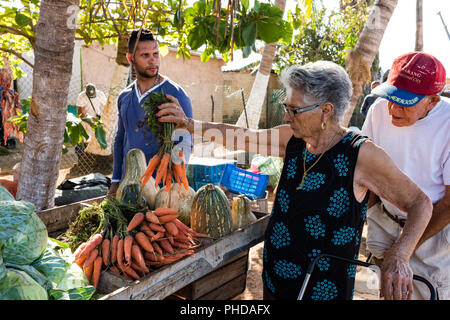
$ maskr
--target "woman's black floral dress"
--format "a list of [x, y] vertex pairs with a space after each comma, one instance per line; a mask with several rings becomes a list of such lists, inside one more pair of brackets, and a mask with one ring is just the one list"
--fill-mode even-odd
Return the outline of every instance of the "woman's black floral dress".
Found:
[[[355, 199], [353, 191], [353, 177], [360, 145], [368, 139], [350, 131], [341, 141], [325, 153], [307, 175], [301, 189], [297, 190], [303, 174], [303, 158], [305, 142], [292, 136], [287, 146], [283, 169], [268, 226], [265, 234], [262, 278], [265, 286], [277, 299], [297, 299], [308, 266], [313, 259], [320, 254], [326, 253], [353, 259], [358, 258], [361, 235], [367, 209], [368, 192], [361, 204]], [[352, 299], [356, 266], [325, 257], [318, 261], [309, 281], [303, 299], [323, 300], [344, 299]], [[306, 169], [310, 167], [319, 156], [306, 152]]]

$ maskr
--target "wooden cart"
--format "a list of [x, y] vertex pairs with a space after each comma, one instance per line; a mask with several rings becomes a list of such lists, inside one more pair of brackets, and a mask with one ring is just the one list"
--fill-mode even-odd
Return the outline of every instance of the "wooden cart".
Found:
[[[254, 212], [258, 220], [246, 227], [239, 229], [228, 235], [216, 240], [206, 239], [193, 255], [187, 256], [173, 263], [152, 271], [144, 277], [135, 281], [128, 280], [109, 271], [102, 272], [98, 287], [98, 292], [105, 294], [100, 300], [151, 300], [174, 299], [230, 299], [242, 292], [245, 288], [249, 249], [262, 241], [269, 217], [268, 213]], [[79, 210], [95, 202], [100, 203], [105, 197], [101, 197], [38, 212], [38, 215], [47, 227], [49, 235], [54, 237], [66, 230], [69, 225], [75, 218]]]

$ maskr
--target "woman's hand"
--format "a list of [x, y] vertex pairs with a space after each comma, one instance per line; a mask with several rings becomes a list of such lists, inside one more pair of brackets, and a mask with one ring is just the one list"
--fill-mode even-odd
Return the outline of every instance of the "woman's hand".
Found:
[[404, 260], [394, 252], [386, 251], [383, 262], [381, 265], [381, 289], [380, 296], [385, 298], [385, 300], [411, 300], [413, 292], [413, 273], [408, 261]]
[[167, 93], [166, 96], [171, 101], [163, 104], [159, 106], [160, 111], [157, 114], [159, 122], [171, 122], [176, 124], [176, 128], [185, 128], [189, 130], [190, 122], [191, 124], [192, 119], [188, 118], [185, 114], [177, 99]]

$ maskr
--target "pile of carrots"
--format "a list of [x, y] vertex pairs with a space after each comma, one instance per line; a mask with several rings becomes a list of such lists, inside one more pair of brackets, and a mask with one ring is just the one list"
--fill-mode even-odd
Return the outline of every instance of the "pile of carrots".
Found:
[[97, 287], [102, 270], [107, 270], [131, 280], [137, 280], [157, 268], [171, 263], [193, 253], [199, 242], [198, 238], [208, 236], [194, 231], [177, 219], [177, 210], [169, 208], [157, 208], [156, 210], [136, 213], [128, 223], [126, 236], [114, 235], [112, 239], [105, 237], [100, 233], [93, 234], [89, 240], [81, 244], [74, 252], [75, 261], [83, 270], [92, 286]]
[[173, 181], [177, 182], [179, 185], [183, 185], [188, 191], [189, 185], [186, 173], [186, 168], [184, 155], [182, 150], [180, 150], [177, 157], [172, 156], [172, 152], [164, 152], [166, 153], [159, 152], [151, 158], [143, 175], [139, 179], [141, 182], [141, 188], [143, 188], [156, 170], [155, 187], [158, 187], [160, 183], [167, 188], [166, 189], [168, 193]]

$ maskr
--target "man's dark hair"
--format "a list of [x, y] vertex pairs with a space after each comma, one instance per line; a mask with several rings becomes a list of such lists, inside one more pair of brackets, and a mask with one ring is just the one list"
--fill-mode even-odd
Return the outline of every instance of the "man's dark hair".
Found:
[[[129, 53], [133, 53], [134, 49], [137, 39], [139, 33], [139, 29], [132, 31], [130, 37], [128, 41], [128, 51]], [[142, 41], [156, 41], [156, 39], [151, 31], [148, 29], [143, 28], [139, 37], [139, 42]]]

